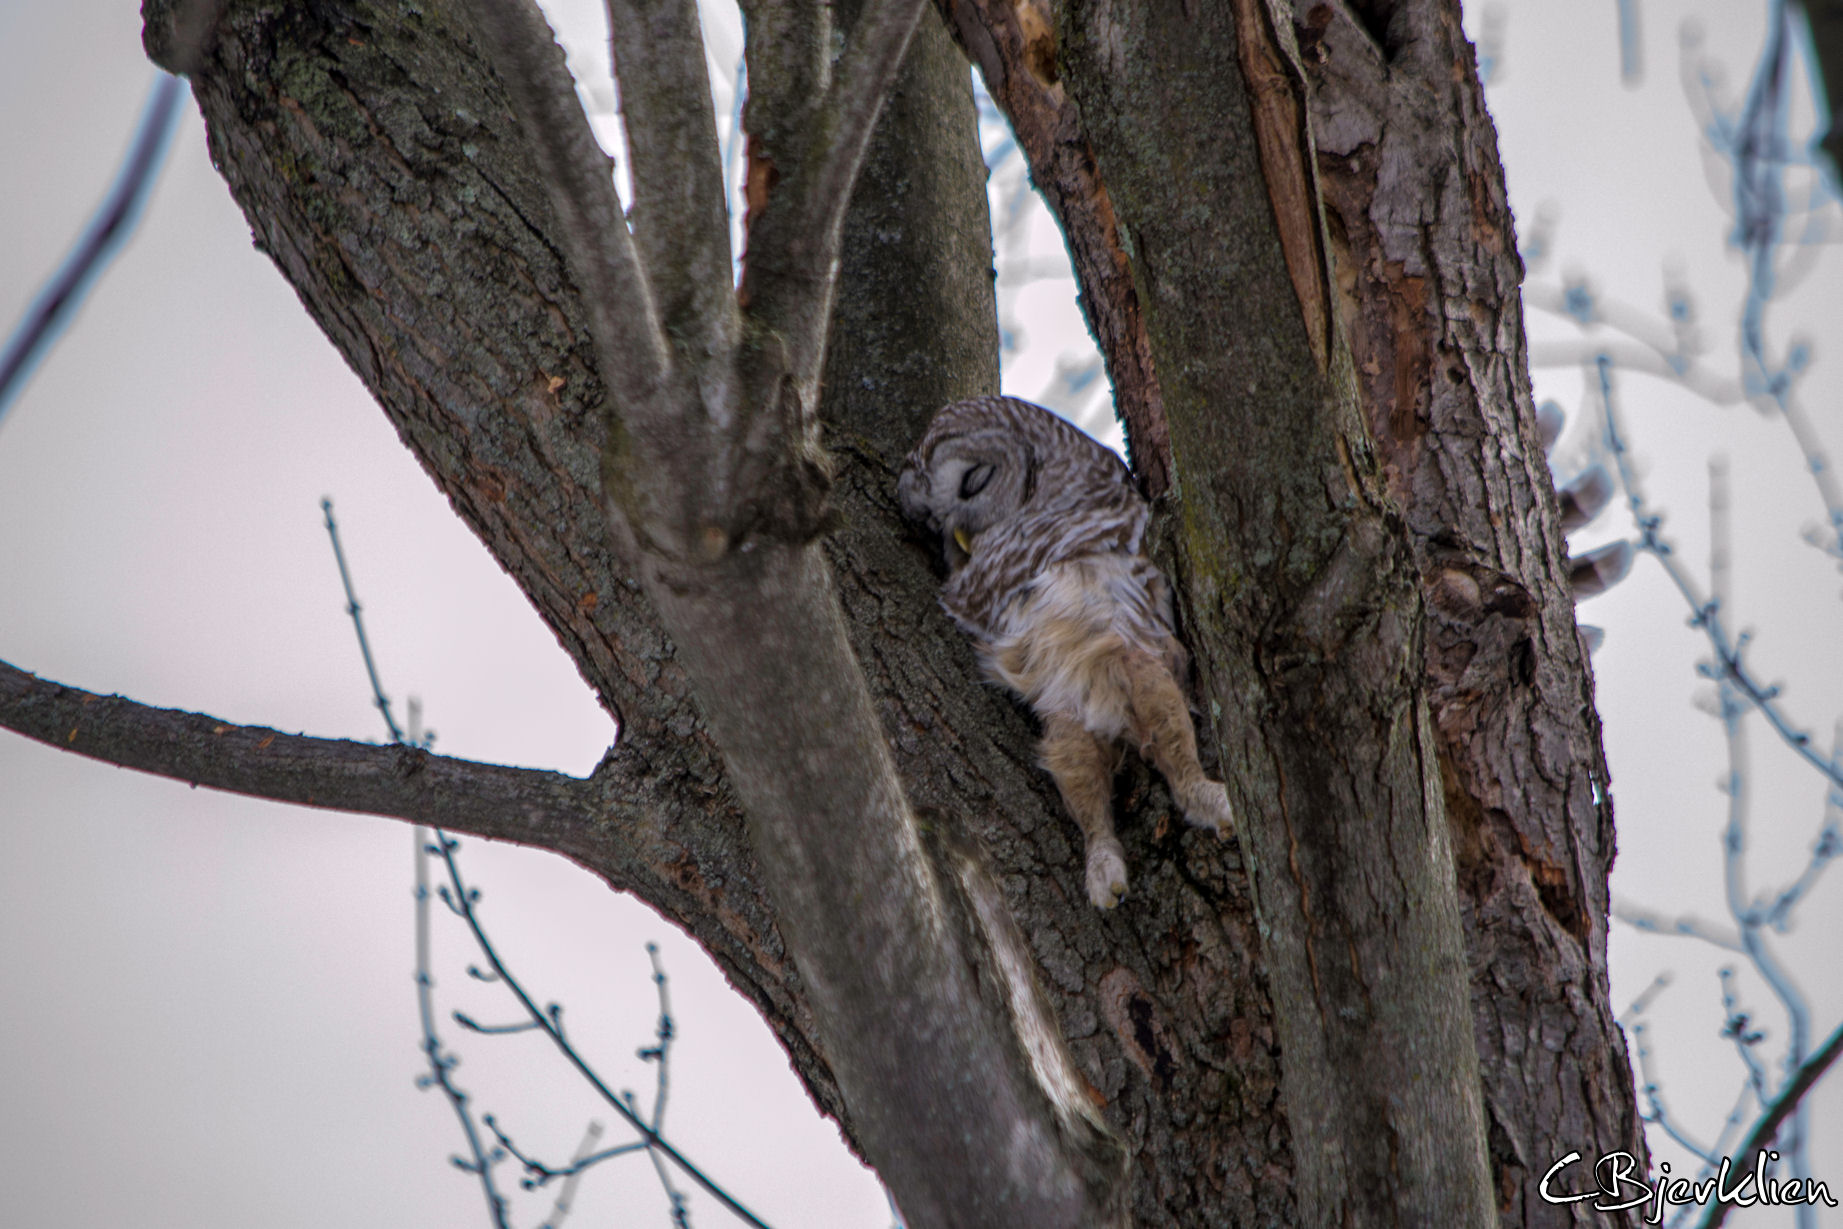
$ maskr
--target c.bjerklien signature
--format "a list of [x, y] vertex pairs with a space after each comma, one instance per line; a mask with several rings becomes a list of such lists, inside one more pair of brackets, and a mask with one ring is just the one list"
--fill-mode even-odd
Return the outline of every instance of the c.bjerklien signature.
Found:
[[1596, 1189], [1580, 1191], [1566, 1188], [1581, 1180], [1578, 1175], [1571, 1181], [1563, 1172], [1583, 1160], [1580, 1152], [1570, 1152], [1554, 1163], [1542, 1177], [1538, 1194], [1550, 1204], [1571, 1204], [1595, 1198], [1597, 1211], [1621, 1211], [1648, 1206], [1643, 1219], [1648, 1224], [1659, 1224], [1667, 1207], [1718, 1202], [1744, 1206], [1773, 1206], [1822, 1202], [1833, 1209], [1839, 1205], [1824, 1181], [1814, 1178], [1782, 1179], [1768, 1176], [1768, 1168], [1781, 1157], [1777, 1151], [1765, 1150], [1755, 1155], [1753, 1167], [1734, 1176], [1732, 1158], [1721, 1158], [1714, 1174], [1694, 1180], [1670, 1176], [1670, 1162], [1659, 1162], [1660, 1175], [1647, 1183], [1639, 1173], [1637, 1157], [1628, 1152], [1616, 1152], [1601, 1156], [1591, 1169]]

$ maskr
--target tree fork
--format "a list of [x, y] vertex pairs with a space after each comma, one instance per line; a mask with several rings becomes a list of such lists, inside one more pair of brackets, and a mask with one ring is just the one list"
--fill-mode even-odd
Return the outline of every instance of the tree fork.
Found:
[[[443, 11], [385, 0], [307, 7], [242, 0], [227, 7], [194, 83], [217, 160], [259, 239], [446, 495], [527, 594], [623, 728], [610, 763], [657, 801], [635, 858], [647, 873], [614, 876], [694, 932], [780, 1035], [814, 1096], [851, 1131], [797, 970], [785, 954], [731, 784], [672, 641], [635, 581], [635, 560], [600, 531], [601, 401], [581, 305], [560, 266], [542, 190], [494, 89]], [[1131, 907], [1100, 917], [1081, 900], [1072, 831], [1035, 765], [1031, 724], [978, 679], [969, 652], [938, 612], [926, 552], [900, 525], [890, 492], [895, 465], [938, 404], [993, 388], [988, 241], [966, 78], [937, 40], [929, 70], [898, 85], [885, 175], [873, 164], [852, 200], [822, 405], [845, 526], [826, 540], [854, 651], [909, 797], [971, 828], [1031, 949], [1070, 1054], [1134, 1156], [1133, 1213], [1142, 1224], [1296, 1223], [1292, 1148], [1276, 1101], [1279, 1063], [1238, 844], [1201, 840], [1172, 821], [1162, 785], [1130, 765], [1122, 786], [1122, 836], [1139, 873]], [[1170, 242], [1154, 217], [1121, 227], [1057, 57], [1051, 19], [975, 58], [1036, 91], [1053, 123], [1019, 131], [1040, 184], [1043, 136], [1074, 212], [1061, 210], [1090, 308], [1098, 303], [1093, 266], [1107, 265], [1112, 331], [1100, 327], [1143, 474], [1157, 477], [1163, 416], [1140, 301], [1168, 267], [1137, 260]], [[1577, 1055], [1532, 1052], [1558, 1023], [1591, 1043], [1604, 1002], [1602, 942], [1525, 1016], [1528, 995], [1513, 994], [1491, 1026], [1526, 1049], [1498, 1047], [1487, 1075], [1526, 1099], [1491, 1094], [1494, 1154], [1530, 1161], [1567, 1119], [1534, 1100], [1543, 1079], [1569, 1078]], [[1567, 834], [1599, 814], [1602, 833], [1554, 841], [1522, 875], [1531, 902], [1592, 924], [1611, 836], [1582, 766], [1598, 754], [1567, 741], [1561, 766], [1567, 804], [1535, 826]], [[1532, 638], [1496, 594], [1515, 591], [1470, 553], [1462, 562], [1484, 592], [1485, 662], [1529, 663], [1547, 714], [1572, 691], [1571, 721], [1592, 720], [1587, 688], [1548, 605]], [[1447, 774], [1465, 867], [1473, 867], [1466, 790], [1495, 788], [1481, 811], [1531, 831], [1516, 771], [1485, 780], [1467, 771]], [[1476, 514], [1541, 521], [1540, 452], [1476, 495]], [[1445, 761], [1470, 712], [1512, 731], [1518, 715], [1481, 702], [1472, 679], [1433, 709]], [[1386, 443], [1383, 470], [1408, 511], [1414, 575], [1428, 513], [1415, 484], [1401, 487]], [[1501, 312], [1506, 289], [1491, 279], [1468, 287], [1468, 318]], [[1473, 931], [1476, 942], [1498, 943], [1507, 895], [1500, 887]], [[1390, 66], [1404, 95], [1440, 74], [1419, 58]], [[954, 12], [1017, 21], [1045, 11], [969, 1]], [[1426, 278], [1425, 319], [1456, 319], [1440, 279]], [[1481, 437], [1460, 408], [1438, 436], [1453, 446]], [[149, 47], [159, 48], [171, 0], [148, 0]], [[1414, 722], [1379, 724], [1396, 747], [1424, 746]], [[1434, 574], [1421, 574], [1441, 636], [1450, 632]], [[1502, 739], [1493, 764], [1526, 764], [1524, 744]], [[1510, 347], [1467, 370], [1502, 373], [1518, 361]], [[1383, 593], [1392, 593], [1400, 552], [1382, 550]], [[1526, 961], [1519, 985], [1536, 986], [1550, 969]], [[1211, 481], [1192, 444], [1191, 488]], [[1246, 207], [1271, 220], [1266, 193]], [[1430, 167], [1447, 184], [1477, 182]], [[1484, 981], [1475, 1002], [1500, 1002]]]

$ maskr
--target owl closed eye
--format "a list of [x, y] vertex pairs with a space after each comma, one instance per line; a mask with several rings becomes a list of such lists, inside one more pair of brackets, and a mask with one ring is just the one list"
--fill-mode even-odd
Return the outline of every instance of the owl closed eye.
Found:
[[987, 676], [1022, 696], [1044, 724], [1040, 758], [1085, 836], [1087, 893], [1096, 907], [1112, 908], [1128, 890], [1125, 858], [1111, 816], [1112, 779], [1127, 738], [1162, 773], [1189, 823], [1226, 835], [1232, 816], [1225, 787], [1206, 777], [1198, 761], [1194, 728], [1180, 683], [1186, 657], [1174, 634], [1169, 585], [1141, 547], [1149, 511], [1121, 460], [1067, 422], [1040, 407], [1006, 396], [956, 402], [941, 409], [904, 464], [897, 490], [905, 514], [938, 535], [951, 573], [940, 596], [943, 608], [972, 641]]

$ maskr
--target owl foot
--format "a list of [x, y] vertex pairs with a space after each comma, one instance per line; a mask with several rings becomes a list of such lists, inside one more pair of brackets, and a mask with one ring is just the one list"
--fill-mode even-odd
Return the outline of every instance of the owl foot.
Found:
[[1180, 801], [1188, 823], [1194, 826], [1208, 829], [1225, 838], [1233, 832], [1233, 813], [1223, 783], [1205, 780], [1192, 787]]
[[1089, 844], [1086, 861], [1086, 885], [1091, 902], [1098, 908], [1105, 910], [1113, 908], [1127, 892], [1127, 880], [1123, 849], [1116, 840], [1106, 840]]

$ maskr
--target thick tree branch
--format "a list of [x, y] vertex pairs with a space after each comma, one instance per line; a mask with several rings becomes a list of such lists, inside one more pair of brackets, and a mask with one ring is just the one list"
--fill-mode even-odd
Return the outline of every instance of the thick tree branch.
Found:
[[591, 782], [557, 773], [456, 759], [401, 745], [381, 745], [287, 734], [263, 727], [236, 725], [205, 714], [149, 706], [118, 695], [104, 696], [47, 680], [0, 661], [0, 726], [62, 750], [182, 782], [273, 801], [383, 816], [553, 850], [579, 848], [603, 805], [604, 793]]
[[924, 7], [922, 0], [868, 0], [849, 32], [847, 45], [836, 66], [833, 84], [811, 138], [818, 162], [809, 184], [802, 185], [810, 248], [797, 254], [811, 261], [814, 269], [831, 270], [837, 266], [840, 230], [849, 200], [877, 121]]
[[856, 1119], [859, 1138], [911, 1223], [918, 1226], [1118, 1225], [1120, 1160], [1117, 1141], [1067, 1110], [1059, 1086], [1019, 1040], [1013, 1003], [1030, 997], [1021, 987], [996, 1002], [984, 995], [974, 969], [982, 965], [1028, 979], [1029, 971], [986, 962], [979, 941], [951, 928], [943, 886], [926, 856], [860, 667], [851, 652], [829, 567], [819, 546], [763, 547], [704, 569], [674, 569], [648, 587], [678, 643], [741, 800], [789, 948], [796, 954], [834, 1072]]
[[[780, 297], [751, 304], [752, 325], [737, 351], [671, 374], [655, 403], [611, 422], [604, 482], [640, 544], [640, 581], [675, 645], [746, 813], [783, 934], [797, 959], [825, 1048], [865, 1148], [915, 1225], [1109, 1224], [1120, 1220], [1122, 1152], [1104, 1126], [1063, 1111], [1068, 1080], [1052, 1089], [1018, 1037], [1015, 1012], [980, 995], [978, 941], [948, 928], [941, 885], [927, 860], [863, 673], [851, 649], [830, 568], [802, 514], [801, 476], [818, 468], [816, 396], [846, 197], [919, 11], [919, 0], [875, 0], [854, 38], [875, 43], [847, 55], [840, 86], [793, 140], [804, 148], [798, 173], [754, 239], [801, 266]], [[553, 70], [555, 59], [532, 30], [494, 16], [508, 11], [476, 0], [484, 24], [522, 50], [501, 60], [506, 72]], [[544, 81], [509, 84], [527, 134], [539, 143], [558, 91]], [[598, 255], [565, 225], [567, 261], [590, 299], [608, 289], [578, 267]], [[592, 312], [608, 387], [622, 380], [602, 315]], [[577, 172], [541, 150], [540, 166], [550, 175]], [[552, 186], [561, 211], [582, 189]], [[838, 201], [815, 198], [828, 173]], [[960, 1095], [970, 1072], [983, 1095]]]
[[1573, 1214], [1538, 1197], [1543, 1162], [1573, 1148], [1599, 1155], [1644, 1149], [1623, 1038], [1607, 1001], [1606, 879], [1613, 852], [1612, 815], [1589, 673], [1576, 627], [1564, 542], [1531, 399], [1518, 285], [1523, 275], [1493, 129], [1455, 0], [1403, 0], [1378, 20], [1372, 7], [1295, 0], [1295, 25], [1313, 87], [1312, 121], [1348, 341], [1384, 472], [1405, 516], [1427, 604], [1425, 671], [1455, 849], [1471, 968], [1473, 1009], [1504, 1226], [1568, 1226]]
[[696, 0], [607, 0], [614, 69], [620, 85], [621, 110], [627, 135], [634, 196], [633, 231], [666, 332], [691, 351], [694, 365], [706, 355], [726, 353], [733, 341], [737, 322], [732, 282], [727, 204], [704, 46]]
[[812, 1025], [734, 816], [714, 788], [684, 789], [683, 764], [663, 763], [634, 748], [610, 755], [588, 780], [546, 771], [465, 761], [412, 748], [292, 735], [67, 687], [0, 662], [0, 726], [59, 749], [191, 784], [273, 801], [394, 818], [557, 852], [587, 867], [617, 889], [631, 892], [692, 935], [770, 1022], [819, 1105], [850, 1129], [850, 1119], [812, 1038]]
[[636, 254], [606, 159], [587, 124], [560, 48], [533, 0], [472, 0], [468, 5], [487, 53], [514, 104], [549, 194], [562, 240], [568, 249], [570, 270], [581, 291], [602, 360], [629, 410], [648, 406], [666, 380], [670, 362], [651, 291]]
[[[788, 349], [789, 367], [799, 389], [816, 388], [831, 307], [843, 219], [869, 140], [923, 8], [922, 0], [869, 0], [847, 34], [845, 49], [817, 106], [782, 94], [783, 106], [803, 111], [797, 132], [785, 132], [785, 116], [749, 118], [783, 128], [779, 140], [767, 140], [768, 156], [788, 163], [765, 170], [759, 197], [766, 203], [758, 222], [752, 219], [742, 295], [751, 313], [781, 337]], [[759, 198], [752, 161], [751, 212]]]
[[1283, 1069], [1302, 1225], [1487, 1224], [1494, 1205], [1448, 828], [1421, 681], [1423, 607], [1400, 514], [1387, 494], [1340, 338], [1322, 366], [1312, 344], [1323, 312], [1308, 309], [1288, 269], [1285, 233], [1299, 235], [1308, 285], [1319, 201], [1295, 183], [1275, 191], [1262, 168], [1303, 168], [1312, 156], [1304, 123], [1257, 125], [1240, 52], [1248, 39], [1229, 7], [1151, 5], [1105, 10], [1076, 5], [1059, 13], [1059, 70], [1093, 140], [1098, 166], [1135, 248], [1133, 262], [1173, 443], [1177, 563], [1205, 693], [1221, 713], [1223, 753], [1254, 885]]

